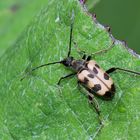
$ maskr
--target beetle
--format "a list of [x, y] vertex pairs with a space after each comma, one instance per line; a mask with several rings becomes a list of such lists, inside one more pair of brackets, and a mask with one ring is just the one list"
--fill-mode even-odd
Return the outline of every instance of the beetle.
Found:
[[[72, 73], [60, 78], [57, 84], [60, 85], [61, 81], [69, 77], [76, 76], [77, 76], [78, 81], [78, 85], [79, 87], [81, 86], [85, 88], [86, 89], [89, 102], [89, 103], [93, 104], [96, 111], [99, 116], [100, 116], [100, 112], [98, 103], [94, 97], [94, 95], [95, 95], [105, 100], [110, 100], [114, 97], [116, 89], [113, 81], [109, 74], [114, 72], [114, 71], [118, 70], [126, 72], [135, 74], [140, 75], [140, 72], [138, 72], [130, 70], [117, 67], [115, 67], [111, 68], [106, 71], [105, 71], [97, 64], [95, 60], [91, 60], [91, 56], [96, 54], [100, 54], [101, 53], [106, 52], [111, 49], [114, 45], [115, 41], [113, 41], [112, 45], [106, 49], [99, 51], [87, 56], [84, 51], [82, 59], [78, 60], [71, 56], [71, 51], [72, 35], [73, 27], [73, 23], [72, 21], [70, 28], [70, 37], [69, 46], [68, 50], [67, 57], [60, 61], [53, 62], [41, 65], [31, 69], [31, 73], [32, 72], [42, 67], [55, 64], [63, 64], [64, 66], [69, 68], [72, 69], [73, 73]], [[25, 77], [24, 77], [20, 80], [22, 81]]]

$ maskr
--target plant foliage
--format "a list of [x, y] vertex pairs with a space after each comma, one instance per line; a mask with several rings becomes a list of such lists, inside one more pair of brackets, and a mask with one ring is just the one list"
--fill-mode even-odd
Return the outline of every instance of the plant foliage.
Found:
[[[77, 77], [63, 81], [60, 87], [56, 84], [61, 76], [71, 73], [71, 70], [65, 68], [61, 65], [54, 65], [43, 68], [28, 74], [26, 78], [21, 83], [20, 78], [34, 67], [38, 65], [63, 59], [67, 55], [69, 40], [69, 34], [72, 10], [74, 10], [75, 16], [73, 32], [73, 37], [80, 49], [86, 50], [87, 53], [95, 52], [108, 47], [113, 43], [109, 33], [105, 29], [94, 22], [91, 16], [88, 16], [80, 4], [80, 3], [75, 0], [66, 1], [64, 0], [59, 1], [51, 0], [41, 11], [21, 35], [13, 46], [9, 49], [6, 52], [0, 60], [0, 72], [1, 76], [0, 81], [1, 88], [0, 97], [0, 139], [18, 139], [22, 140], [39, 139], [43, 140], [50, 139], [66, 139], [87, 140], [96, 138], [97, 139], [111, 140], [122, 139], [139, 139], [140, 119], [140, 77], [121, 72], [117, 72], [111, 75], [115, 83], [117, 90], [115, 97], [112, 101], [104, 101], [97, 98], [104, 120], [105, 125], [101, 128], [98, 121], [96, 112], [89, 105], [86, 96], [77, 89]], [[140, 69], [140, 60], [130, 54], [126, 48], [118, 41], [116, 41], [113, 49], [104, 54], [95, 56], [94, 58], [98, 63], [102, 67], [106, 70], [112, 67], [128, 68], [137, 71]], [[72, 55], [77, 59], [81, 58], [80, 57], [76, 49], [72, 43]]]

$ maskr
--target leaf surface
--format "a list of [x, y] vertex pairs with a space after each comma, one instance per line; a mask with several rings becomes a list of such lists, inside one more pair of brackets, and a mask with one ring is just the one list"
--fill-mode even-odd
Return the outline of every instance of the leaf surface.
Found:
[[[5, 139], [39, 139], [43, 140], [50, 139], [74, 139], [87, 140], [96, 138], [97, 139], [138, 139], [139, 137], [138, 129], [140, 128], [139, 117], [140, 119], [140, 106], [139, 102], [140, 94], [140, 77], [121, 72], [117, 72], [111, 75], [115, 83], [117, 91], [115, 97], [112, 101], [104, 101], [97, 98], [105, 122], [103, 128], [99, 125], [96, 112], [89, 106], [87, 98], [78, 90], [76, 77], [63, 81], [60, 87], [56, 86], [59, 78], [72, 72], [68, 69], [67, 69], [62, 65], [52, 65], [29, 74], [21, 83], [20, 80], [24, 74], [32, 68], [41, 64], [61, 60], [66, 57], [68, 49], [69, 39], [69, 34], [72, 10], [74, 10], [75, 16], [73, 32], [73, 37], [80, 49], [86, 50], [87, 53], [95, 52], [108, 47], [112, 44], [112, 39], [106, 29], [102, 26], [94, 22], [92, 17], [87, 14], [76, 0], [67, 1], [63, 0], [59, 1], [51, 0], [46, 4], [46, 8], [39, 13], [19, 38], [12, 48], [10, 48], [0, 60], [0, 72], [1, 76], [0, 83], [1, 87], [0, 98], [1, 100], [0, 107], [0, 138]], [[118, 67], [131, 69], [137, 71], [140, 69], [140, 60], [129, 53], [122, 43], [116, 40], [115, 45], [111, 50], [106, 53], [94, 57], [98, 64], [106, 70], [112, 67]], [[76, 59], [80, 58], [73, 43], [72, 46], [72, 54]]]
[[0, 55], [1, 57], [9, 46], [14, 45], [14, 44], [18, 37], [28, 24], [31, 20], [40, 10], [48, 2], [45, 0], [38, 1], [30, 0], [22, 0], [18, 1], [14, 0], [1, 0], [0, 11]]

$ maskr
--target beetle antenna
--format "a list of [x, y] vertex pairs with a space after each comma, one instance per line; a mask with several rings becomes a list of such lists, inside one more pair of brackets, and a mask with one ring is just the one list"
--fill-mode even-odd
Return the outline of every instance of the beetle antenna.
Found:
[[74, 21], [74, 9], [72, 12], [72, 17], [71, 18], [72, 22], [71, 20], [70, 32], [70, 36], [69, 47], [68, 56], [66, 57], [69, 57], [71, 52], [71, 48], [72, 36], [73, 27]]
[[[30, 73], [42, 67], [55, 64], [62, 63], [62, 61], [58, 61], [56, 62], [50, 62], [52, 63], [43, 64], [32, 69], [30, 69], [32, 70], [27, 73]], [[27, 75], [23, 76], [20, 80], [21, 82], [26, 76]]]
[[140, 72], [137, 72], [132, 70], [120, 68], [116, 68], [116, 69], [127, 72], [135, 74], [140, 75]]
[[118, 70], [131, 73], [135, 74], [140, 75], [140, 72], [132, 71], [134, 70], [125, 69], [117, 67], [113, 67], [108, 70], [106, 72], [109, 74], [117, 70]]

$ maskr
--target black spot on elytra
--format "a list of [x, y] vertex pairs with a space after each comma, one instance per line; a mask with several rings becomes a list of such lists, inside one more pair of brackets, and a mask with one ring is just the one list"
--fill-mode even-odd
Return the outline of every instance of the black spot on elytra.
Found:
[[95, 92], [99, 92], [97, 91], [101, 90], [101, 85], [99, 84], [95, 84], [93, 88], [91, 89]]
[[97, 64], [94, 65], [98, 68], [99, 68], [101, 67]]
[[86, 75], [91, 78], [94, 78], [94, 76], [95, 75], [91, 74]]
[[86, 84], [87, 84], [89, 80], [85, 77], [84, 76], [84, 80], [83, 83]]
[[105, 80], [109, 80], [109, 75], [106, 73], [104, 73], [104, 78]]
[[107, 99], [111, 99], [113, 95], [112, 96], [112, 92], [108, 91], [104, 94], [104, 98]]
[[103, 98], [106, 100], [110, 100], [114, 97], [115, 93], [115, 87], [113, 83], [111, 86], [111, 89], [104, 94]]
[[98, 71], [94, 66], [93, 71], [95, 74], [98, 74]]

